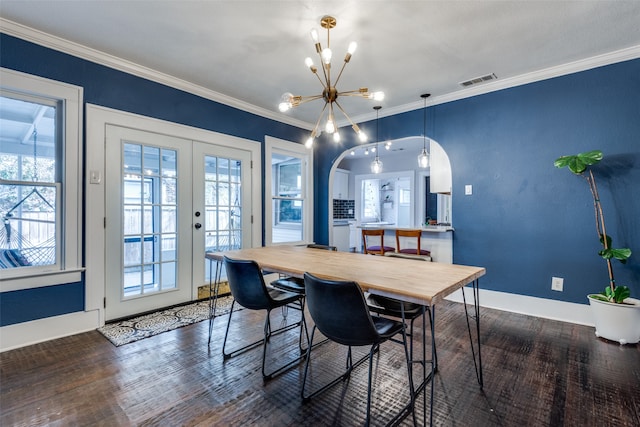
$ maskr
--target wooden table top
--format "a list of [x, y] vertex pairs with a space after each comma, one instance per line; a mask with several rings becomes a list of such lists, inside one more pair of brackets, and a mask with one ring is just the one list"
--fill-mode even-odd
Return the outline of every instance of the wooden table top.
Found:
[[449, 294], [484, 275], [487, 271], [481, 267], [420, 261], [391, 257], [367, 255], [358, 253], [340, 252], [307, 248], [303, 246], [271, 246], [220, 252], [206, 252], [206, 259], [222, 260], [224, 256], [234, 259], [254, 260], [265, 270], [301, 277], [307, 272], [323, 278], [335, 280], [349, 280], [356, 281], [364, 291], [426, 305], [436, 304]]

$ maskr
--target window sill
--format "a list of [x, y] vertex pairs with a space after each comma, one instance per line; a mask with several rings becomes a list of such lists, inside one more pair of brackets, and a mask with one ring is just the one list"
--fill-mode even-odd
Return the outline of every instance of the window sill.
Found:
[[78, 268], [56, 271], [23, 272], [23, 275], [12, 277], [0, 277], [0, 292], [6, 292], [43, 287], [69, 283], [74, 283], [81, 280], [81, 274], [85, 268]]

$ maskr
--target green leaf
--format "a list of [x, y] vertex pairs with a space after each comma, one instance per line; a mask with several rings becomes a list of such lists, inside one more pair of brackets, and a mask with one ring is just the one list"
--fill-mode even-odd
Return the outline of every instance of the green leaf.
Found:
[[588, 166], [598, 163], [603, 157], [601, 150], [594, 150], [588, 152], [576, 154], [578, 155], [563, 156], [555, 160], [554, 165], [559, 168], [567, 167], [575, 174], [582, 174]]
[[603, 294], [605, 293], [601, 293], [599, 294], [595, 294], [591, 295], [592, 298], [600, 301], [609, 302], [609, 299]]
[[627, 298], [631, 296], [630, 289], [626, 286], [617, 286], [614, 292], [613, 299], [616, 303], [621, 303]]
[[601, 234], [599, 239], [601, 244], [606, 247], [609, 248], [613, 247], [612, 246], [612, 238], [608, 235], [606, 235], [606, 239], [607, 243], [605, 246], [604, 241], [604, 235]]
[[605, 291], [600, 294], [593, 296], [598, 300], [618, 303], [622, 303], [626, 298], [630, 297], [631, 293], [629, 288], [626, 286], [617, 286], [612, 293], [610, 286], [605, 287]]
[[632, 252], [629, 248], [621, 248], [617, 249], [613, 248], [605, 249], [598, 252], [601, 257], [605, 259], [611, 259], [613, 258], [619, 260], [621, 263], [626, 264], [627, 259], [631, 256]]

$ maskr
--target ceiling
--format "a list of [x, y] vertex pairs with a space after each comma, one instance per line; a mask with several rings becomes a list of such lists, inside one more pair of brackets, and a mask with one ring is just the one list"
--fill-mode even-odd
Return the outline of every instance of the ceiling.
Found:
[[[58, 45], [73, 45], [70, 50], [133, 69], [160, 72], [165, 81], [177, 81], [179, 86], [194, 88], [211, 98], [272, 118], [309, 129], [315, 124], [322, 106], [322, 101], [311, 102], [282, 114], [277, 107], [283, 92], [305, 95], [319, 94], [322, 86], [303, 63], [308, 55], [318, 62], [309, 32], [312, 27], [319, 30], [321, 43], [326, 46], [326, 31], [319, 26], [321, 16], [333, 15], [338, 24], [331, 32], [331, 47], [334, 53], [334, 67], [338, 67], [350, 41], [358, 41], [358, 48], [337, 85], [340, 92], [365, 87], [386, 92], [379, 117], [422, 107], [421, 93], [431, 92], [430, 104], [472, 95], [481, 87], [498, 89], [500, 84], [517, 84], [523, 76], [530, 76], [530, 82], [543, 71], [621, 51], [640, 57], [640, 1], [375, 1], [324, 1], [302, 0], [274, 1], [246, 1], [48, 0], [44, 1], [2, 0], [0, 7], [3, 29], [25, 26], [59, 37]], [[374, 118], [373, 101], [354, 98], [340, 98], [341, 104], [356, 123]], [[496, 81], [463, 88], [460, 82], [493, 73], [498, 77]], [[347, 124], [337, 112], [338, 126]]]

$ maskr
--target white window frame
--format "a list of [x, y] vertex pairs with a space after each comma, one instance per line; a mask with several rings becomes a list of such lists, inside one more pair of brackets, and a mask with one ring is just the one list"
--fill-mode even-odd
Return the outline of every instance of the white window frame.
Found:
[[76, 86], [3, 68], [0, 68], [0, 85], [6, 90], [23, 94], [52, 99], [61, 102], [63, 153], [62, 202], [61, 259], [59, 264], [48, 266], [49, 268], [32, 268], [4, 269], [0, 271], [0, 292], [4, 292], [77, 282], [81, 280], [82, 263], [82, 160], [83, 156], [81, 140], [83, 117], [83, 87]]
[[275, 245], [272, 241], [272, 226], [273, 222], [272, 201], [274, 196], [272, 192], [273, 185], [272, 184], [273, 177], [271, 165], [271, 160], [274, 154], [291, 155], [302, 158], [302, 188], [303, 212], [302, 221], [303, 225], [301, 241], [280, 243], [278, 244], [304, 244], [313, 242], [313, 222], [314, 218], [313, 191], [313, 151], [308, 149], [304, 145], [269, 136], [265, 136], [265, 168], [264, 193], [265, 217], [264, 221], [265, 227], [265, 246]]

